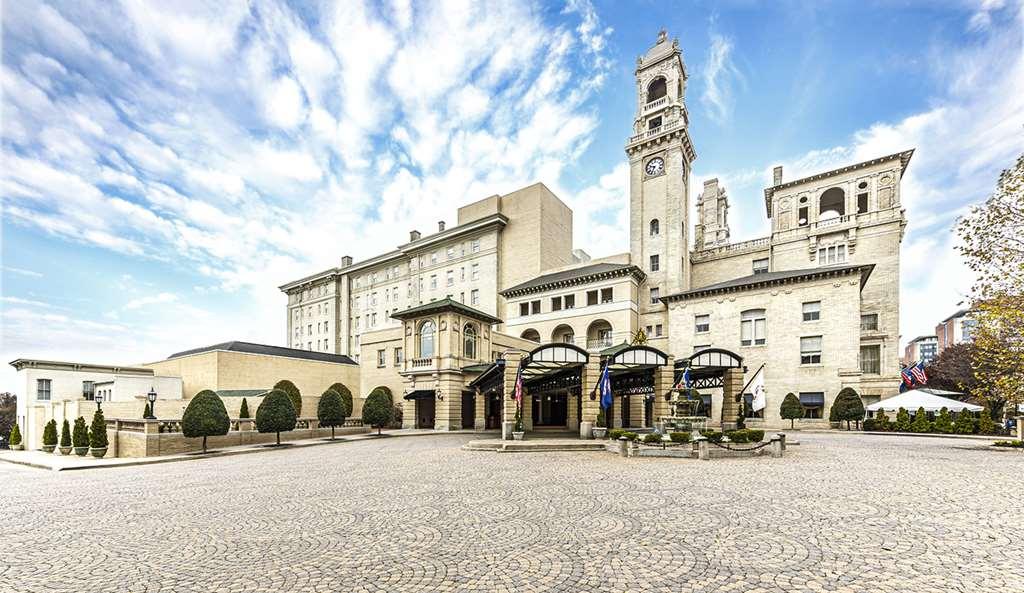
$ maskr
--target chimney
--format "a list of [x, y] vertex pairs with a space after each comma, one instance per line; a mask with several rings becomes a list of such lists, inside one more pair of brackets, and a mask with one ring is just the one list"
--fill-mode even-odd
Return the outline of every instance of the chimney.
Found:
[[353, 262], [353, 260], [351, 256], [345, 255], [347, 256], [342, 256], [341, 261], [341, 267], [344, 268], [351, 266]]
[[438, 232], [443, 232], [445, 229], [445, 223], [443, 220], [438, 222]]
[[420, 239], [421, 235], [419, 231], [415, 230], [411, 230], [413, 231], [410, 231], [410, 242], [412, 242]]
[[776, 166], [773, 170], [773, 186], [778, 186], [782, 184], [783, 166]]

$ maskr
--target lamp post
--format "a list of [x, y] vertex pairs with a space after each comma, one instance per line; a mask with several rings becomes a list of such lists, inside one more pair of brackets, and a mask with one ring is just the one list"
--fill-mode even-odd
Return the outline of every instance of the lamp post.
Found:
[[155, 402], [157, 398], [157, 394], [152, 386], [147, 396], [150, 406], [150, 419], [156, 419], [155, 412]]
[[94, 394], [94, 401], [96, 402], [97, 406], [97, 411], [101, 410], [101, 404], [103, 400], [104, 397], [101, 391]]

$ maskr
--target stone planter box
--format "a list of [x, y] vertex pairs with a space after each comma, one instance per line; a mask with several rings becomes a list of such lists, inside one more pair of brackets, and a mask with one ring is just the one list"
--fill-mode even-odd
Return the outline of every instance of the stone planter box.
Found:
[[656, 457], [679, 458], [694, 458], [695, 456], [691, 448], [687, 447], [682, 448], [678, 447], [664, 449], [652, 447], [640, 447], [637, 453], [637, 457]]

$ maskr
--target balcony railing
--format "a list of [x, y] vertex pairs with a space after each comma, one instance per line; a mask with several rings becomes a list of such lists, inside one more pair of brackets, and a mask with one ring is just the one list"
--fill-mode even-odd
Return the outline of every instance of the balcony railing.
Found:
[[411, 360], [411, 366], [413, 369], [422, 368], [428, 368], [432, 366], [435, 360], [431, 357], [426, 357], [424, 358], [415, 358]]
[[647, 103], [643, 108], [644, 113], [662, 107], [668, 103], [668, 95]]
[[659, 135], [673, 131], [682, 126], [682, 120], [675, 120], [658, 127], [645, 131], [631, 137], [628, 143], [632, 144], [632, 143], [659, 136]]

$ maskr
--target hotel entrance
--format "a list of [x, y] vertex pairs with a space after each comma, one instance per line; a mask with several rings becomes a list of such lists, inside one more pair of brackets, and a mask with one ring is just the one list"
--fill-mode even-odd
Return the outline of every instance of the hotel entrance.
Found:
[[567, 427], [569, 395], [566, 391], [558, 391], [554, 392], [532, 395], [532, 407], [533, 423], [535, 427]]

